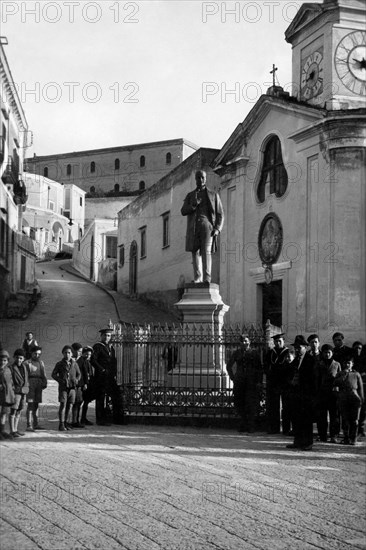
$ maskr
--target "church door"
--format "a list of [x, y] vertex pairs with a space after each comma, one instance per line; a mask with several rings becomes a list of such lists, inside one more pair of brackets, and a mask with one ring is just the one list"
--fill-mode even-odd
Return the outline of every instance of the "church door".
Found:
[[282, 324], [282, 280], [278, 281], [272, 281], [269, 285], [265, 284], [261, 285], [262, 287], [262, 323], [264, 326], [269, 318], [271, 324], [281, 328]]

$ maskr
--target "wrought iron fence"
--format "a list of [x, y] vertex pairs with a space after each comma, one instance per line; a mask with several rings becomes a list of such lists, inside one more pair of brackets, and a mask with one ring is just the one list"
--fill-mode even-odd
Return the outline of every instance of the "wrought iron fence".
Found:
[[[261, 326], [224, 326], [220, 328], [211, 326], [187, 324], [168, 326], [160, 326], [124, 324], [111, 324], [114, 329], [113, 342], [116, 350], [117, 364], [117, 381], [122, 391], [125, 414], [137, 416], [156, 416], [228, 418], [235, 415], [232, 384], [226, 372], [226, 363], [232, 353], [240, 344], [240, 337], [244, 332], [250, 337], [253, 347], [257, 349], [263, 358], [272, 330], [268, 323], [264, 330]], [[265, 397], [264, 390], [260, 396], [260, 406], [258, 414], [263, 417], [265, 413]]]

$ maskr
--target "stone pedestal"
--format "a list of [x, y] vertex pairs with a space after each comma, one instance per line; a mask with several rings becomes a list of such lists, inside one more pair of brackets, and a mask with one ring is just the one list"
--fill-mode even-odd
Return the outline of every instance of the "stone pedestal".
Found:
[[225, 367], [225, 350], [221, 343], [221, 339], [223, 320], [225, 314], [229, 308], [223, 301], [220, 295], [218, 285], [211, 283], [193, 283], [186, 285], [183, 297], [175, 306], [183, 313], [183, 324], [185, 338], [180, 350], [179, 365], [171, 374], [171, 385], [196, 389], [223, 389], [229, 386], [229, 381]]

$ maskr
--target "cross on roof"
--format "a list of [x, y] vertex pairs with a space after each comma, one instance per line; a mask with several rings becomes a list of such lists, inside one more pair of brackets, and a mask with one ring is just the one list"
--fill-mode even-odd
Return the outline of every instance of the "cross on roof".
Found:
[[273, 84], [274, 88], [276, 84], [275, 82], [276, 76], [276, 74], [275, 74], [278, 69], [275, 65], [274, 63], [273, 66], [272, 71], [270, 71], [270, 74], [273, 74]]

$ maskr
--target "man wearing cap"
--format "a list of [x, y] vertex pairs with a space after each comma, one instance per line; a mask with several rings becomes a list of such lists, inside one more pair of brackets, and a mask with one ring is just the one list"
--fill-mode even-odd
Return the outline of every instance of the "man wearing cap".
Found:
[[113, 417], [113, 423], [118, 424], [123, 424], [123, 407], [120, 389], [118, 387], [116, 379], [117, 373], [117, 366], [115, 352], [113, 345], [111, 344], [111, 340], [113, 329], [107, 328], [100, 331], [100, 341], [93, 346], [95, 371], [96, 393], [96, 423], [99, 425], [110, 425], [107, 421], [106, 414], [105, 401], [106, 395], [110, 396], [112, 401]]
[[[259, 393], [262, 382], [263, 374], [262, 366], [259, 353], [250, 347], [251, 343], [249, 337], [244, 334], [241, 337], [241, 346], [232, 353], [227, 365], [227, 371], [230, 378], [233, 381], [234, 405], [241, 419], [239, 430], [241, 432], [248, 432], [250, 433], [255, 431], [255, 423], [259, 405]], [[232, 369], [236, 363], [236, 370]]]
[[303, 335], [297, 335], [293, 344], [296, 354], [293, 364], [295, 369], [293, 378], [291, 382], [292, 391], [291, 392], [291, 409], [293, 424], [294, 442], [286, 447], [288, 448], [308, 451], [312, 449], [313, 441], [313, 403], [315, 388], [314, 363], [312, 358], [307, 352], [308, 344]]
[[212, 257], [212, 252], [216, 252], [216, 239], [222, 229], [224, 221], [224, 214], [222, 204], [219, 195], [206, 187], [206, 172], [199, 170], [195, 172], [196, 190], [187, 194], [181, 209], [181, 215], [187, 216], [186, 251], [192, 252], [192, 258], [195, 283], [211, 281]]
[[268, 421], [268, 433], [275, 434], [280, 432], [281, 418], [281, 402], [282, 404], [282, 427], [283, 433], [288, 433], [290, 429], [290, 423], [289, 404], [286, 389], [286, 379], [288, 364], [287, 359], [288, 349], [285, 345], [284, 336], [284, 332], [273, 336], [274, 347], [268, 351], [265, 360], [266, 384], [267, 417]]
[[352, 349], [344, 344], [344, 337], [343, 333], [339, 332], [335, 332], [332, 337], [334, 347], [333, 350], [333, 359], [341, 365], [342, 365], [345, 360], [349, 357], [353, 355]]

